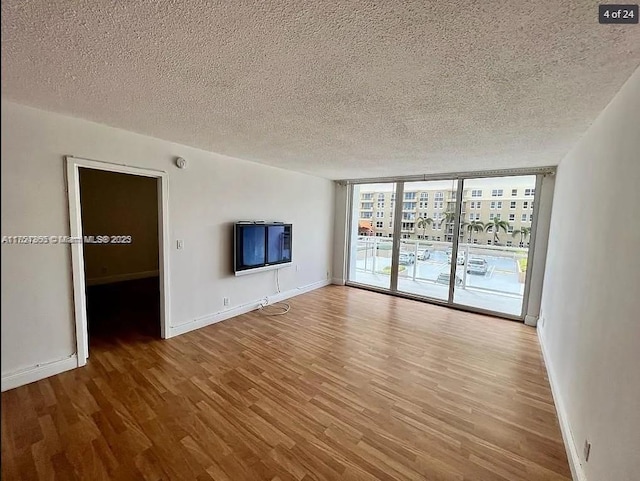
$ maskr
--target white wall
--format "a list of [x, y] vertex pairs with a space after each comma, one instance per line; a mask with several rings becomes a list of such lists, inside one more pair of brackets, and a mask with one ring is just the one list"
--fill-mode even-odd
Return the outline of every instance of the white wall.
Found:
[[[230, 158], [82, 120], [3, 102], [1, 115], [2, 235], [70, 235], [63, 155], [67, 154], [91, 159], [164, 170], [169, 173], [170, 283], [171, 305], [170, 326], [177, 327], [224, 310], [223, 297], [230, 297], [231, 308], [253, 302], [276, 292], [274, 270], [241, 277], [232, 276], [232, 222], [239, 220], [275, 220], [293, 223], [294, 234], [293, 266], [280, 270], [280, 282], [283, 292], [328, 281], [331, 275], [334, 201], [334, 184], [328, 180]], [[68, 357], [75, 352], [70, 245], [10, 245], [2, 244], [2, 337], [1, 352], [3, 385], [5, 377]], [[187, 170], [178, 170], [172, 162], [178, 155], [186, 158], [189, 163]], [[184, 240], [184, 250], [175, 250], [176, 239]]]
[[[640, 469], [640, 213], [640, 68], [601, 114], [574, 149], [560, 163], [557, 175], [541, 313], [540, 333], [560, 417], [569, 429], [572, 439], [569, 448], [579, 455], [578, 478], [581, 470], [588, 481], [630, 481], [638, 479]], [[583, 446], [586, 438], [592, 443], [590, 460], [584, 463]]]

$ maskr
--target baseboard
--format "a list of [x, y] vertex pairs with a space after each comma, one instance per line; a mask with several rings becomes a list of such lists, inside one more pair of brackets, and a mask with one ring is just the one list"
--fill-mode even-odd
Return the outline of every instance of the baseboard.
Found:
[[332, 278], [331, 283], [331, 284], [336, 285], [344, 286], [345, 285], [345, 281], [344, 279]]
[[566, 411], [555, 376], [553, 366], [548, 355], [545, 345], [543, 333], [541, 328], [537, 328], [538, 337], [547, 373], [558, 418], [572, 476], [574, 481], [588, 481], [581, 464], [578, 452], [571, 430]]
[[536, 327], [538, 322], [538, 317], [536, 316], [526, 315], [524, 321], [525, 325]]
[[331, 284], [331, 280], [322, 280], [303, 286], [273, 295], [267, 296], [266, 298], [269, 304], [282, 301], [287, 299], [293, 297], [327, 286]]
[[323, 280], [273, 295], [263, 297], [254, 301], [238, 306], [195, 319], [193, 321], [170, 327], [168, 337], [173, 337], [223, 321], [236, 316], [250, 312], [265, 304], [272, 304], [329, 285], [331, 282], [328, 280]]
[[159, 270], [152, 270], [150, 271], [145, 271], [133, 273], [129, 273], [119, 274], [108, 276], [96, 278], [88, 278], [85, 285], [90, 286], [107, 284], [154, 277], [159, 277]]
[[1, 381], [1, 390], [2, 392], [46, 378], [78, 367], [77, 357], [74, 353], [70, 357], [55, 361], [38, 365], [16, 372], [2, 376]]

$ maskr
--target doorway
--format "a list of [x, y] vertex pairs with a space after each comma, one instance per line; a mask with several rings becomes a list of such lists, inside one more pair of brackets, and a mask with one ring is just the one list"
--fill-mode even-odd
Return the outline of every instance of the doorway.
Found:
[[167, 266], [167, 180], [164, 172], [71, 157], [66, 157], [68, 181], [76, 330], [79, 367], [85, 364], [89, 354], [89, 348], [100, 343], [117, 341], [122, 342], [166, 337], [166, 316], [168, 311]]
[[96, 343], [115, 340], [131, 340], [142, 337], [160, 337], [159, 318], [159, 263], [157, 178], [113, 172], [82, 167], [79, 171], [83, 240], [88, 331], [90, 348]]

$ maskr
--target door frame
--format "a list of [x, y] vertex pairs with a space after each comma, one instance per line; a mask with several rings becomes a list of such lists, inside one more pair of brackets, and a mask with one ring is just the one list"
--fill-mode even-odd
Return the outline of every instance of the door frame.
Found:
[[168, 175], [165, 171], [107, 162], [66, 155], [65, 157], [71, 244], [71, 254], [73, 289], [78, 367], [84, 366], [89, 355], [87, 314], [86, 307], [86, 290], [82, 224], [79, 169], [83, 168], [148, 177], [158, 179], [157, 187], [158, 197], [158, 229], [160, 298], [160, 332], [162, 338], [171, 337], [168, 335], [170, 308], [169, 273], [169, 262]]

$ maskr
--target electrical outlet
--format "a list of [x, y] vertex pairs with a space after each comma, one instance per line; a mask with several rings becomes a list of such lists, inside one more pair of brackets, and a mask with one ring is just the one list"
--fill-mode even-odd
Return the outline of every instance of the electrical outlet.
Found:
[[182, 240], [177, 240], [176, 246], [179, 250], [184, 248], [184, 241]]
[[224, 297], [223, 300], [223, 304], [224, 306], [228, 306], [230, 305], [230, 301], [229, 297]]
[[588, 440], [585, 440], [585, 442], [583, 452], [585, 462], [588, 462], [590, 454], [591, 444]]

